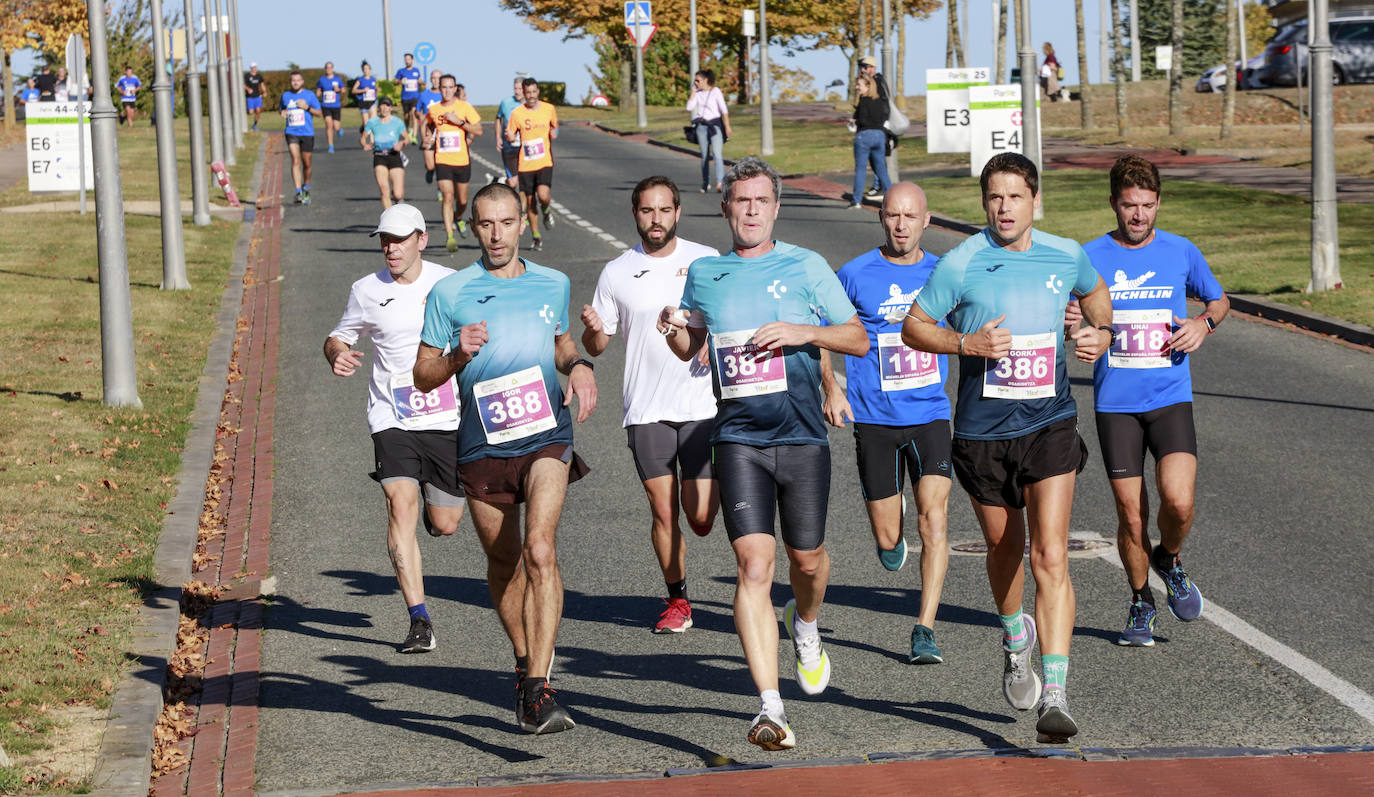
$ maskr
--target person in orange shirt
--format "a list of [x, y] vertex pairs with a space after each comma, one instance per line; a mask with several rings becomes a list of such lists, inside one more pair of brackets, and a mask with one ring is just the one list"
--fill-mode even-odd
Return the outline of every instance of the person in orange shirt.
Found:
[[552, 104], [541, 102], [538, 82], [533, 78], [524, 78], [523, 83], [524, 105], [513, 110], [505, 130], [506, 140], [520, 145], [518, 168], [519, 188], [527, 204], [527, 217], [533, 236], [533, 250], [542, 250], [542, 241], [538, 224], [541, 213], [546, 228], [552, 229], [555, 221], [550, 205], [553, 165], [551, 142], [557, 135], [558, 124], [556, 109]]
[[435, 171], [442, 197], [442, 215], [447, 235], [446, 249], [451, 253], [456, 251], [457, 243], [454, 232], [456, 218], [457, 233], [466, 238], [468, 234], [467, 222], [461, 218], [467, 206], [471, 167], [468, 143], [470, 139], [482, 134], [480, 114], [470, 104], [457, 98], [457, 81], [452, 74], [444, 74], [438, 83], [442, 100], [429, 106], [426, 118], [426, 132], [433, 136], [435, 151]]

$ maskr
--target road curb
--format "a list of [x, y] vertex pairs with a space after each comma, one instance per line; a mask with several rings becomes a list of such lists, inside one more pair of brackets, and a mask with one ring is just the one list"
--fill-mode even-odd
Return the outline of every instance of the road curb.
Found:
[[[226, 386], [252, 230], [252, 221], [242, 222], [216, 322], [217, 331], [209, 349], [183, 453], [175, 495], [168, 505], [154, 558], [154, 588], [145, 599], [130, 650], [136, 664], [123, 678], [113, 697], [92, 780], [96, 787], [94, 794], [105, 796], [147, 797], [151, 778], [151, 760], [156, 722], [163, 706], [163, 693], [170, 656], [176, 647], [182, 585], [190, 578], [192, 557], [196, 547], [200, 514], [215, 447], [215, 436]], [[266, 137], [260, 143], [252, 196], [256, 196], [266, 165]]]

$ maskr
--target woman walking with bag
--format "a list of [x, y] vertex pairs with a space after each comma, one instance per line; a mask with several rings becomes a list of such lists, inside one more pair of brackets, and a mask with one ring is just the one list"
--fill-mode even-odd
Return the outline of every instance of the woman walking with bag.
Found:
[[889, 115], [888, 101], [880, 97], [876, 83], [870, 78], [861, 75], [855, 80], [858, 98], [853, 117], [854, 131], [854, 178], [851, 208], [862, 207], [863, 192], [868, 166], [872, 166], [880, 196], [886, 192], [891, 184], [886, 165], [886, 133], [884, 125]]
[[711, 69], [703, 69], [695, 74], [693, 81], [693, 93], [685, 107], [692, 115], [692, 121], [700, 151], [702, 177], [701, 192], [706, 193], [710, 186], [710, 155], [714, 153], [716, 191], [721, 192], [724, 177], [723, 144], [732, 135], [727, 108], [722, 92], [715, 85], [715, 75]]

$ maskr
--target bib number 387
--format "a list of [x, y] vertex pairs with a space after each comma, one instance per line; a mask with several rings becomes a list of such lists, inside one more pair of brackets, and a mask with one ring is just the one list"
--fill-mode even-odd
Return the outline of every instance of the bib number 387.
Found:
[[757, 348], [751, 341], [756, 330], [739, 331], [713, 334], [713, 352], [723, 400], [787, 391], [785, 362], [780, 348], [764, 350]]
[[476, 383], [473, 390], [478, 412], [488, 444], [497, 445], [525, 438], [556, 427], [557, 423], [553, 408], [550, 403], [540, 367], [534, 366], [514, 373]]
[[987, 358], [982, 395], [986, 398], [1020, 400], [1048, 398], [1055, 396], [1056, 356], [1056, 342], [1054, 332], [1035, 335], [1012, 335], [1011, 349], [1006, 356], [995, 360]]

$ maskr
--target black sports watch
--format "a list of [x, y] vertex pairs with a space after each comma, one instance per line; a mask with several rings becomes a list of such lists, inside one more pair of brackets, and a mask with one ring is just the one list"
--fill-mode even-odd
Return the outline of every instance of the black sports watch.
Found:
[[594, 364], [586, 358], [579, 358], [570, 365], [569, 374], [572, 368], [578, 365], [583, 365], [594, 371]]
[[1117, 336], [1117, 335], [1114, 329], [1111, 325], [1099, 325], [1096, 329], [1107, 331], [1111, 337], [1109, 344], [1109, 348], [1114, 346]]

